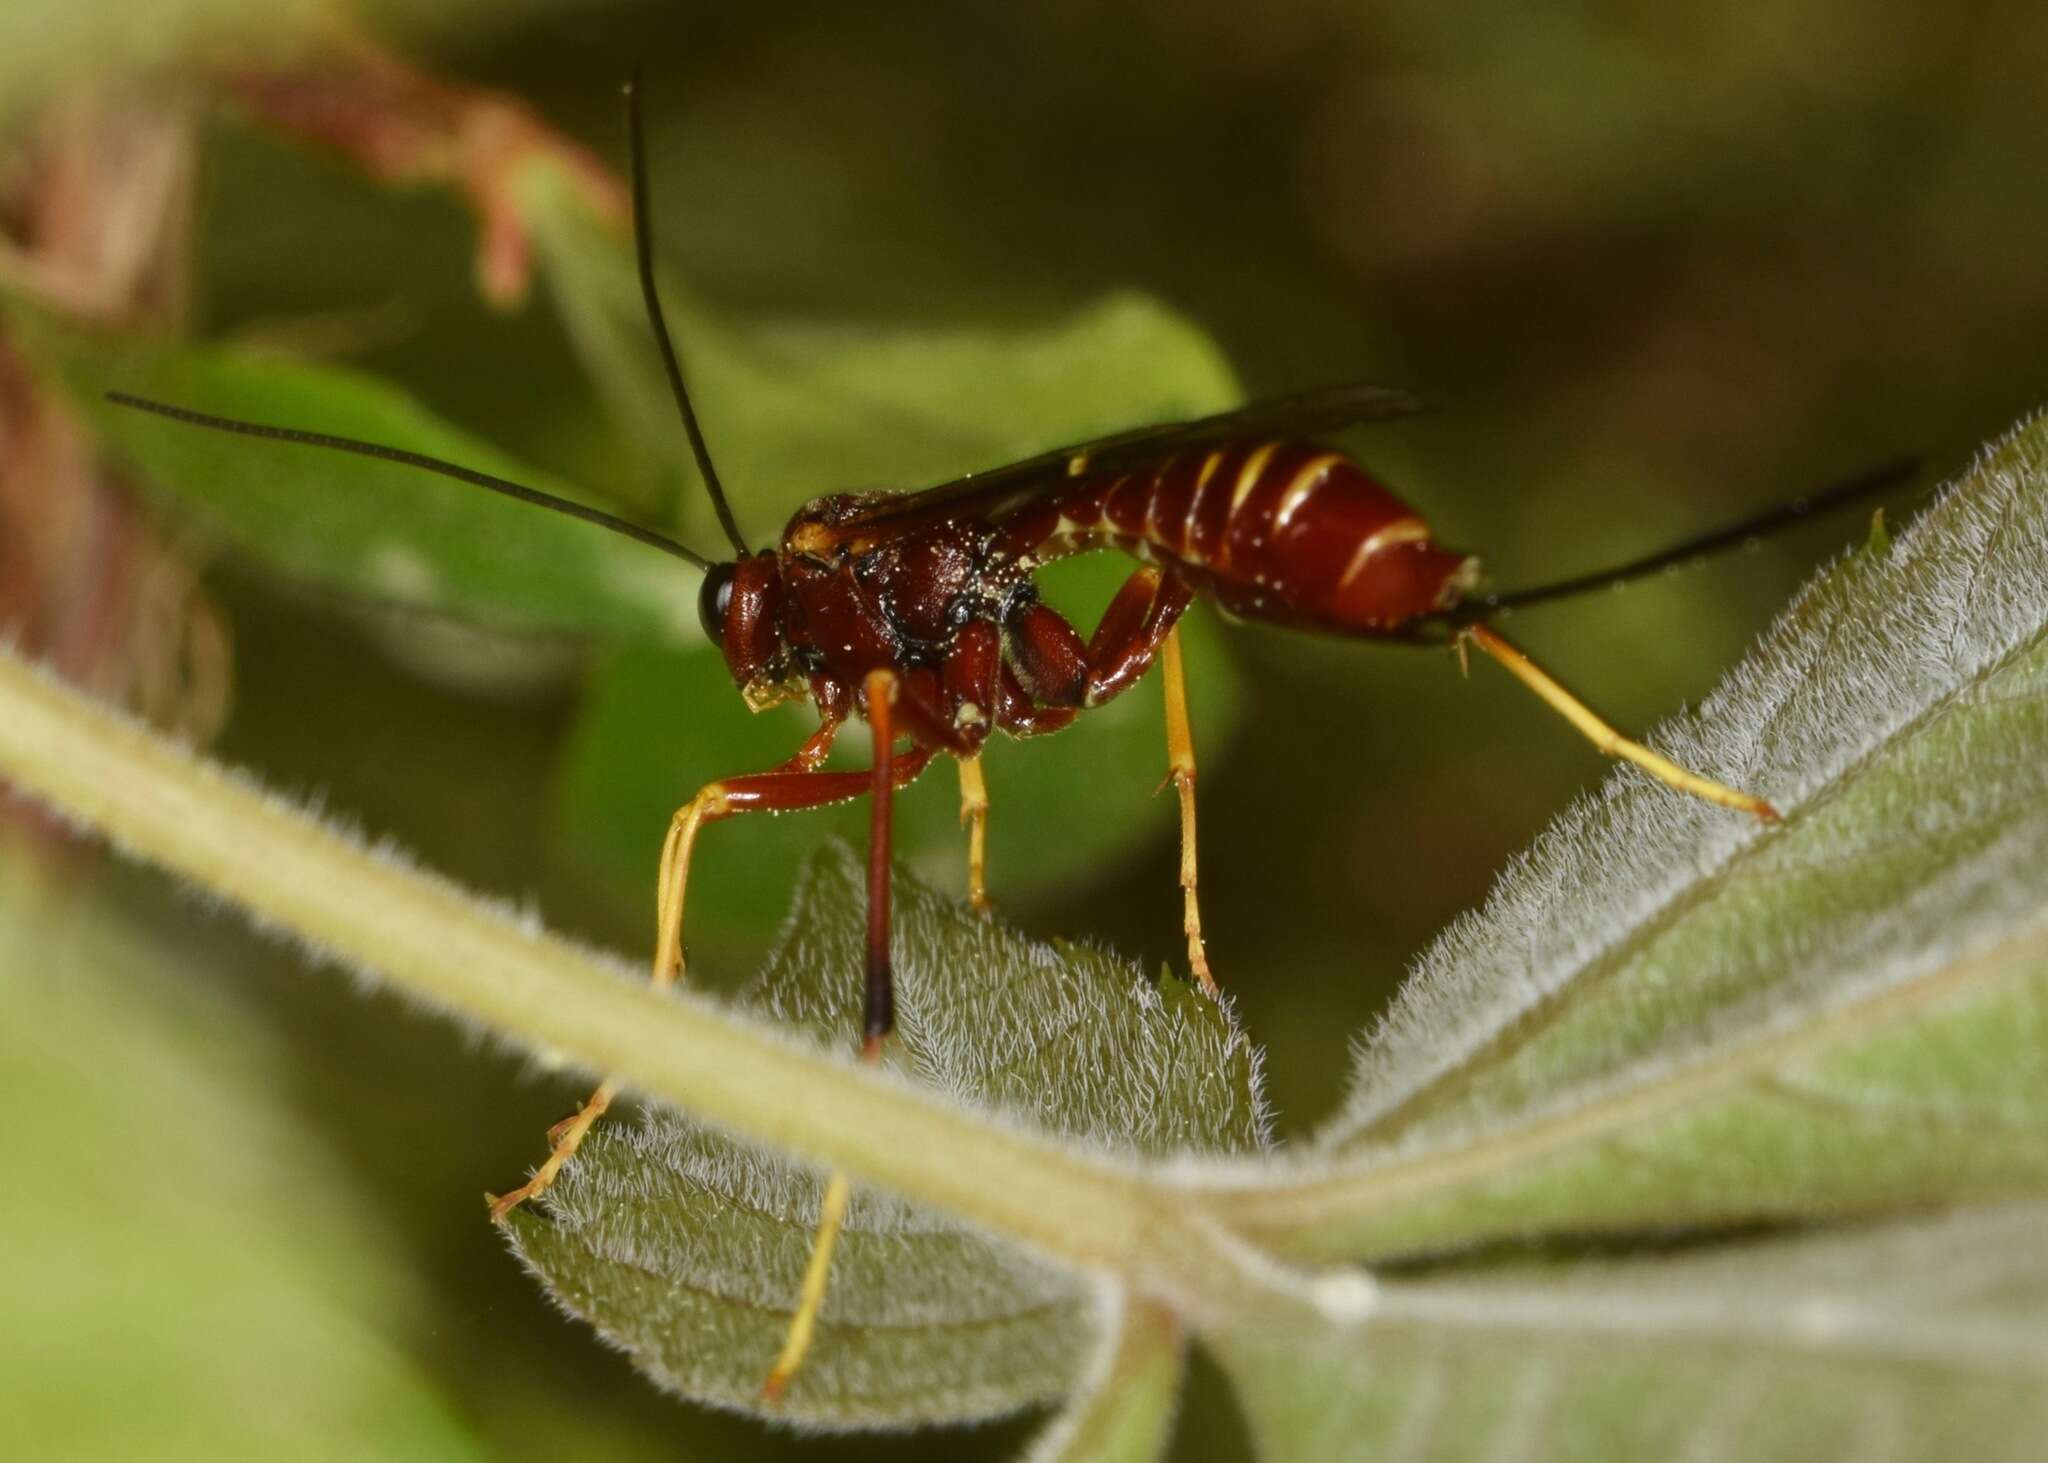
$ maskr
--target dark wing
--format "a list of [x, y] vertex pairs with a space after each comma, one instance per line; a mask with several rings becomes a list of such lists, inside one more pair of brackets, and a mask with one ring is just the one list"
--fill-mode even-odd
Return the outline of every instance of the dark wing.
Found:
[[1163, 453], [1238, 439], [1299, 438], [1319, 436], [1351, 425], [1418, 415], [1428, 408], [1406, 390], [1351, 382], [1255, 402], [1211, 417], [1148, 426], [1057, 449], [1001, 467], [969, 475], [917, 492], [879, 496], [833, 526], [839, 536], [882, 523], [970, 507], [991, 517], [1080, 472], [1154, 458]]

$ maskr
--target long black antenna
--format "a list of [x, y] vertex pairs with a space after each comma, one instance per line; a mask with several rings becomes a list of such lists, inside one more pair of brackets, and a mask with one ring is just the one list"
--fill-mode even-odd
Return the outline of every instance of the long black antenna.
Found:
[[403, 449], [344, 437], [217, 416], [119, 392], [107, 392], [106, 400], [188, 424], [248, 436], [337, 450], [417, 468], [459, 480], [602, 527], [682, 559], [701, 569], [710, 569], [710, 561], [684, 545], [653, 530], [615, 515], [495, 476]]
[[1636, 560], [1548, 584], [1503, 593], [1478, 595], [1437, 618], [1456, 624], [1471, 624], [1501, 610], [1525, 608], [1631, 582], [1669, 567], [1731, 549], [1804, 518], [1839, 509], [1905, 484], [1917, 474], [1922, 463], [1918, 457], [1903, 457], [1865, 471], [1747, 519], [1713, 530]]
[[633, 223], [637, 269], [644, 301], [670, 384], [703, 482], [711, 497], [723, 531], [742, 558], [750, 554], [719, 480], [687, 391], [680, 364], [664, 320], [653, 271], [651, 225], [647, 185], [640, 74], [636, 71], [626, 85]]

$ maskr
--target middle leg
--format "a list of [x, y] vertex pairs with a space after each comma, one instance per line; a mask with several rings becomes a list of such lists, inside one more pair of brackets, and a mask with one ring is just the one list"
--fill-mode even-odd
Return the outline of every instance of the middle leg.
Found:
[[1191, 971], [1203, 992], [1213, 997], [1219, 991], [1207, 958], [1199, 913], [1195, 800], [1196, 766], [1177, 623], [1193, 599], [1185, 579], [1149, 564], [1133, 572], [1109, 604], [1085, 648], [1066, 621], [1039, 605], [1033, 621], [1019, 626], [1016, 637], [1032, 683], [1046, 700], [1064, 696], [1074, 705], [1097, 706], [1115, 697], [1142, 678], [1156, 657], [1162, 661], [1170, 781], [1177, 787], [1181, 827], [1180, 881], [1184, 900], [1184, 925]]
[[1191, 968], [1202, 990], [1213, 998], [1219, 991], [1208, 963], [1199, 912], [1198, 889], [1195, 788], [1196, 770], [1180, 641], [1176, 624], [1163, 639], [1161, 659], [1170, 780], [1178, 791], [1181, 831], [1180, 881], [1184, 894], [1184, 927]]
[[1179, 806], [1181, 839], [1179, 881], [1183, 891], [1185, 935], [1191, 971], [1203, 993], [1215, 998], [1220, 992], [1207, 958], [1199, 910], [1195, 788], [1196, 767], [1178, 622], [1192, 598], [1185, 581], [1149, 566], [1134, 572], [1111, 604], [1088, 644], [1089, 704], [1100, 704], [1138, 681], [1156, 657], [1161, 663], [1168, 759], [1168, 779], [1175, 787]]

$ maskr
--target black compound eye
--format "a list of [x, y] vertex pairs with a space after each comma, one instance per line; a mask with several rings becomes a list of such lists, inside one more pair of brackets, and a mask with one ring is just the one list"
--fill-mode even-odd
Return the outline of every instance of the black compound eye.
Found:
[[706, 574], [701, 587], [699, 605], [700, 621], [707, 637], [714, 645], [723, 645], [725, 625], [731, 602], [736, 566], [730, 563], [714, 565]]

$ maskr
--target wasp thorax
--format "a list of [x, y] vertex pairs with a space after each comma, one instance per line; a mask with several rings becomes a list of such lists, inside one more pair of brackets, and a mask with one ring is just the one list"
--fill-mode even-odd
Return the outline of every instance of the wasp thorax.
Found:
[[976, 571], [971, 534], [959, 529], [928, 534], [895, 549], [889, 580], [889, 602], [897, 630], [916, 641], [933, 642], [944, 640], [960, 627], [955, 606], [966, 603], [971, 614]]

